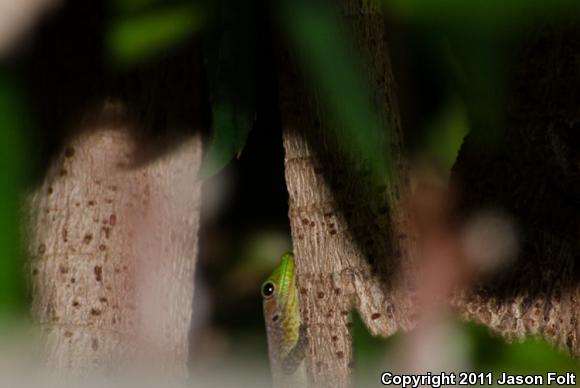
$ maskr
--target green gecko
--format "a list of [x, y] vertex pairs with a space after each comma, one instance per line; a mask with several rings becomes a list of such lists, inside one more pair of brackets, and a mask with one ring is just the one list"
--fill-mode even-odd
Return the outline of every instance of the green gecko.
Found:
[[295, 262], [292, 253], [287, 253], [281, 256], [280, 264], [263, 284], [261, 289], [265, 322], [267, 331], [268, 349], [274, 387], [306, 387], [306, 375], [304, 359], [307, 341], [305, 326], [301, 322], [299, 303], [295, 274]]

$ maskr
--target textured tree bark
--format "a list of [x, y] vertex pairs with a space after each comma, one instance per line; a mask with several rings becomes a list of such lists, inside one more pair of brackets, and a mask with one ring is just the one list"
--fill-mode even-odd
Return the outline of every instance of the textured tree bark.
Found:
[[519, 54], [508, 108], [506, 129], [496, 150], [478, 150], [478, 133], [472, 133], [466, 139], [454, 168], [453, 183], [459, 190], [462, 212], [469, 213], [488, 208], [502, 209], [512, 216], [519, 227], [520, 245], [519, 259], [509, 270], [457, 297], [453, 302], [464, 317], [481, 322], [506, 338], [516, 340], [528, 335], [540, 336], [580, 357], [580, 287], [578, 223], [580, 212], [578, 197], [580, 193], [578, 139], [580, 116], [577, 100], [580, 87], [580, 68], [576, 65], [580, 59], [580, 30], [577, 25], [563, 27], [544, 26], [530, 38]]
[[201, 161], [201, 140], [197, 134], [181, 140], [179, 146], [147, 163], [136, 163], [138, 149], [132, 135], [135, 124], [129, 117], [123, 104], [110, 102], [89, 112], [61, 153], [52, 163], [43, 181], [30, 198], [30, 248], [32, 256], [33, 312], [41, 326], [46, 340], [47, 365], [58, 373], [83, 373], [89, 371], [116, 371], [140, 361], [172, 375], [185, 373], [188, 353], [188, 334], [192, 311], [193, 284], [199, 223], [200, 187], [197, 174]]
[[349, 332], [351, 309], [356, 308], [372, 333], [385, 336], [410, 327], [409, 315], [411, 307], [403, 274], [412, 262], [412, 235], [408, 218], [400, 204], [408, 189], [407, 169], [401, 150], [401, 137], [398, 108], [394, 96], [394, 85], [388, 53], [382, 12], [376, 3], [358, 0], [338, 1], [347, 26], [354, 37], [353, 46], [360, 49], [371, 89], [375, 94], [382, 126], [391, 129], [388, 133], [397, 178], [390, 185], [373, 183], [365, 163], [349, 156], [327, 129], [330, 123], [313, 90], [306, 90], [289, 54], [281, 54], [280, 87], [281, 111], [284, 130], [285, 172], [289, 198], [289, 210], [302, 314], [310, 337], [306, 363], [310, 383], [315, 386], [349, 386], [352, 363], [351, 336]]

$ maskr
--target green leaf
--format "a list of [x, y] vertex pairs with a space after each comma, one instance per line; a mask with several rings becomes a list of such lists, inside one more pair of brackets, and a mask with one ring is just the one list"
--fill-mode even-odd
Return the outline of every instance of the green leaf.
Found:
[[203, 15], [202, 8], [195, 3], [186, 3], [184, 4], [170, 4], [160, 8], [155, 8], [149, 11], [114, 18], [108, 28], [106, 38], [106, 45], [108, 52], [108, 60], [113, 66], [126, 67], [150, 60], [168, 51], [184, 41], [203, 27]]
[[328, 2], [300, 0], [284, 0], [279, 2], [278, 15], [287, 38], [294, 45], [298, 58], [318, 90], [327, 109], [335, 119], [330, 128], [342, 144], [350, 148], [357, 158], [368, 161], [379, 178], [389, 174], [390, 162], [390, 150], [385, 138], [390, 138], [383, 133], [389, 128], [381, 128], [377, 115], [373, 108], [371, 94], [362, 73], [362, 68], [356, 59], [358, 54], [348, 45], [349, 40], [341, 19]]
[[520, 22], [529, 21], [533, 18], [539, 16], [552, 16], [565, 15], [569, 12], [578, 10], [580, 4], [575, 0], [555, 0], [548, 2], [541, 0], [472, 0], [468, 1], [460, 0], [383, 0], [386, 7], [396, 15], [408, 21], [432, 25], [439, 25], [447, 27], [456, 26], [473, 30], [478, 29], [494, 30], [517, 27]]
[[130, 13], [141, 12], [149, 8], [162, 5], [169, 2], [166, 0], [110, 0], [111, 5], [111, 9], [117, 14], [124, 13]]
[[542, 23], [547, 19], [554, 20], [576, 14], [580, 9], [580, 2], [573, 0], [556, 0], [549, 2], [537, 0], [473, 0], [469, 1], [457, 0], [382, 0], [388, 12], [402, 24], [412, 28], [431, 40], [436, 40], [444, 43], [439, 56], [448, 59], [451, 65], [450, 74], [454, 77], [465, 105], [472, 135], [478, 149], [492, 151], [497, 149], [503, 134], [509, 72], [510, 60], [513, 56], [509, 55], [514, 43], [526, 29]]
[[353, 355], [355, 370], [355, 386], [371, 386], [378, 381], [378, 376], [384, 371], [388, 369], [387, 358], [388, 355], [400, 340], [400, 336], [393, 336], [386, 338], [371, 335], [359, 314], [355, 309], [351, 314], [352, 324], [352, 333]]
[[255, 10], [251, 2], [244, 2], [221, 0], [215, 6], [216, 18], [215, 27], [208, 35], [204, 49], [212, 117], [212, 135], [207, 153], [202, 167], [201, 176], [207, 178], [218, 172], [242, 151], [248, 134], [253, 125], [256, 110], [255, 93], [256, 45]]
[[246, 109], [238, 107], [226, 100], [218, 100], [213, 102], [212, 109], [212, 134], [209, 145], [201, 170], [201, 176], [203, 180], [216, 174], [224, 168], [233, 158], [241, 153], [245, 144], [248, 133], [252, 127], [254, 118], [250, 108]]
[[20, 232], [22, 228], [19, 222], [21, 218], [23, 184], [25, 179], [26, 163], [26, 150], [25, 143], [26, 117], [18, 84], [14, 77], [13, 72], [6, 68], [0, 68], [0, 215], [0, 313], [13, 313], [23, 311], [26, 299], [24, 270], [24, 256], [20, 245], [21, 237]]
[[469, 124], [466, 109], [461, 100], [457, 98], [452, 98], [445, 104], [434, 119], [429, 124], [427, 128], [425, 143], [423, 151], [431, 158], [438, 162], [447, 174], [449, 174], [459, 152], [465, 136], [469, 131]]
[[491, 334], [488, 328], [474, 323], [466, 323], [462, 326], [470, 339], [471, 347], [471, 357], [476, 370], [485, 371], [493, 371], [497, 377], [499, 372], [505, 372], [515, 374], [541, 374], [549, 372], [556, 372], [560, 373], [571, 372], [580, 373], [580, 366], [573, 358], [549, 344], [539, 339], [529, 338], [519, 343], [509, 344], [500, 338]]

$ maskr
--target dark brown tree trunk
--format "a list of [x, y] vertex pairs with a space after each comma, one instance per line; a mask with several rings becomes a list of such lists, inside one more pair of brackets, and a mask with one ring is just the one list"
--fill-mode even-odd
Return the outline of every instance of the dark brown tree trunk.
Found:
[[578, 356], [580, 352], [579, 336], [580, 302], [579, 232], [580, 204], [580, 112], [578, 103], [580, 96], [580, 31], [577, 26], [560, 27], [544, 26], [525, 43], [514, 66], [514, 77], [508, 104], [505, 129], [495, 148], [481, 149], [478, 140], [483, 133], [476, 131], [467, 136], [453, 171], [453, 186], [458, 189], [462, 213], [469, 214], [490, 208], [503, 210], [514, 219], [519, 230], [520, 244], [519, 259], [508, 270], [457, 298], [454, 302], [465, 318], [481, 322], [508, 339], [517, 340], [529, 335], [540, 336]]

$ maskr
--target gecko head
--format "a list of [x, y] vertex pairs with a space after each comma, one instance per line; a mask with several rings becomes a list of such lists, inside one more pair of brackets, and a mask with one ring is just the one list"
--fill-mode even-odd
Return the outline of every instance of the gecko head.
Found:
[[270, 276], [261, 286], [261, 292], [263, 299], [265, 319], [273, 322], [277, 322], [285, 312], [286, 308], [289, 307], [289, 301], [296, 298], [295, 273], [295, 263], [292, 253], [286, 253], [280, 258], [280, 263]]

